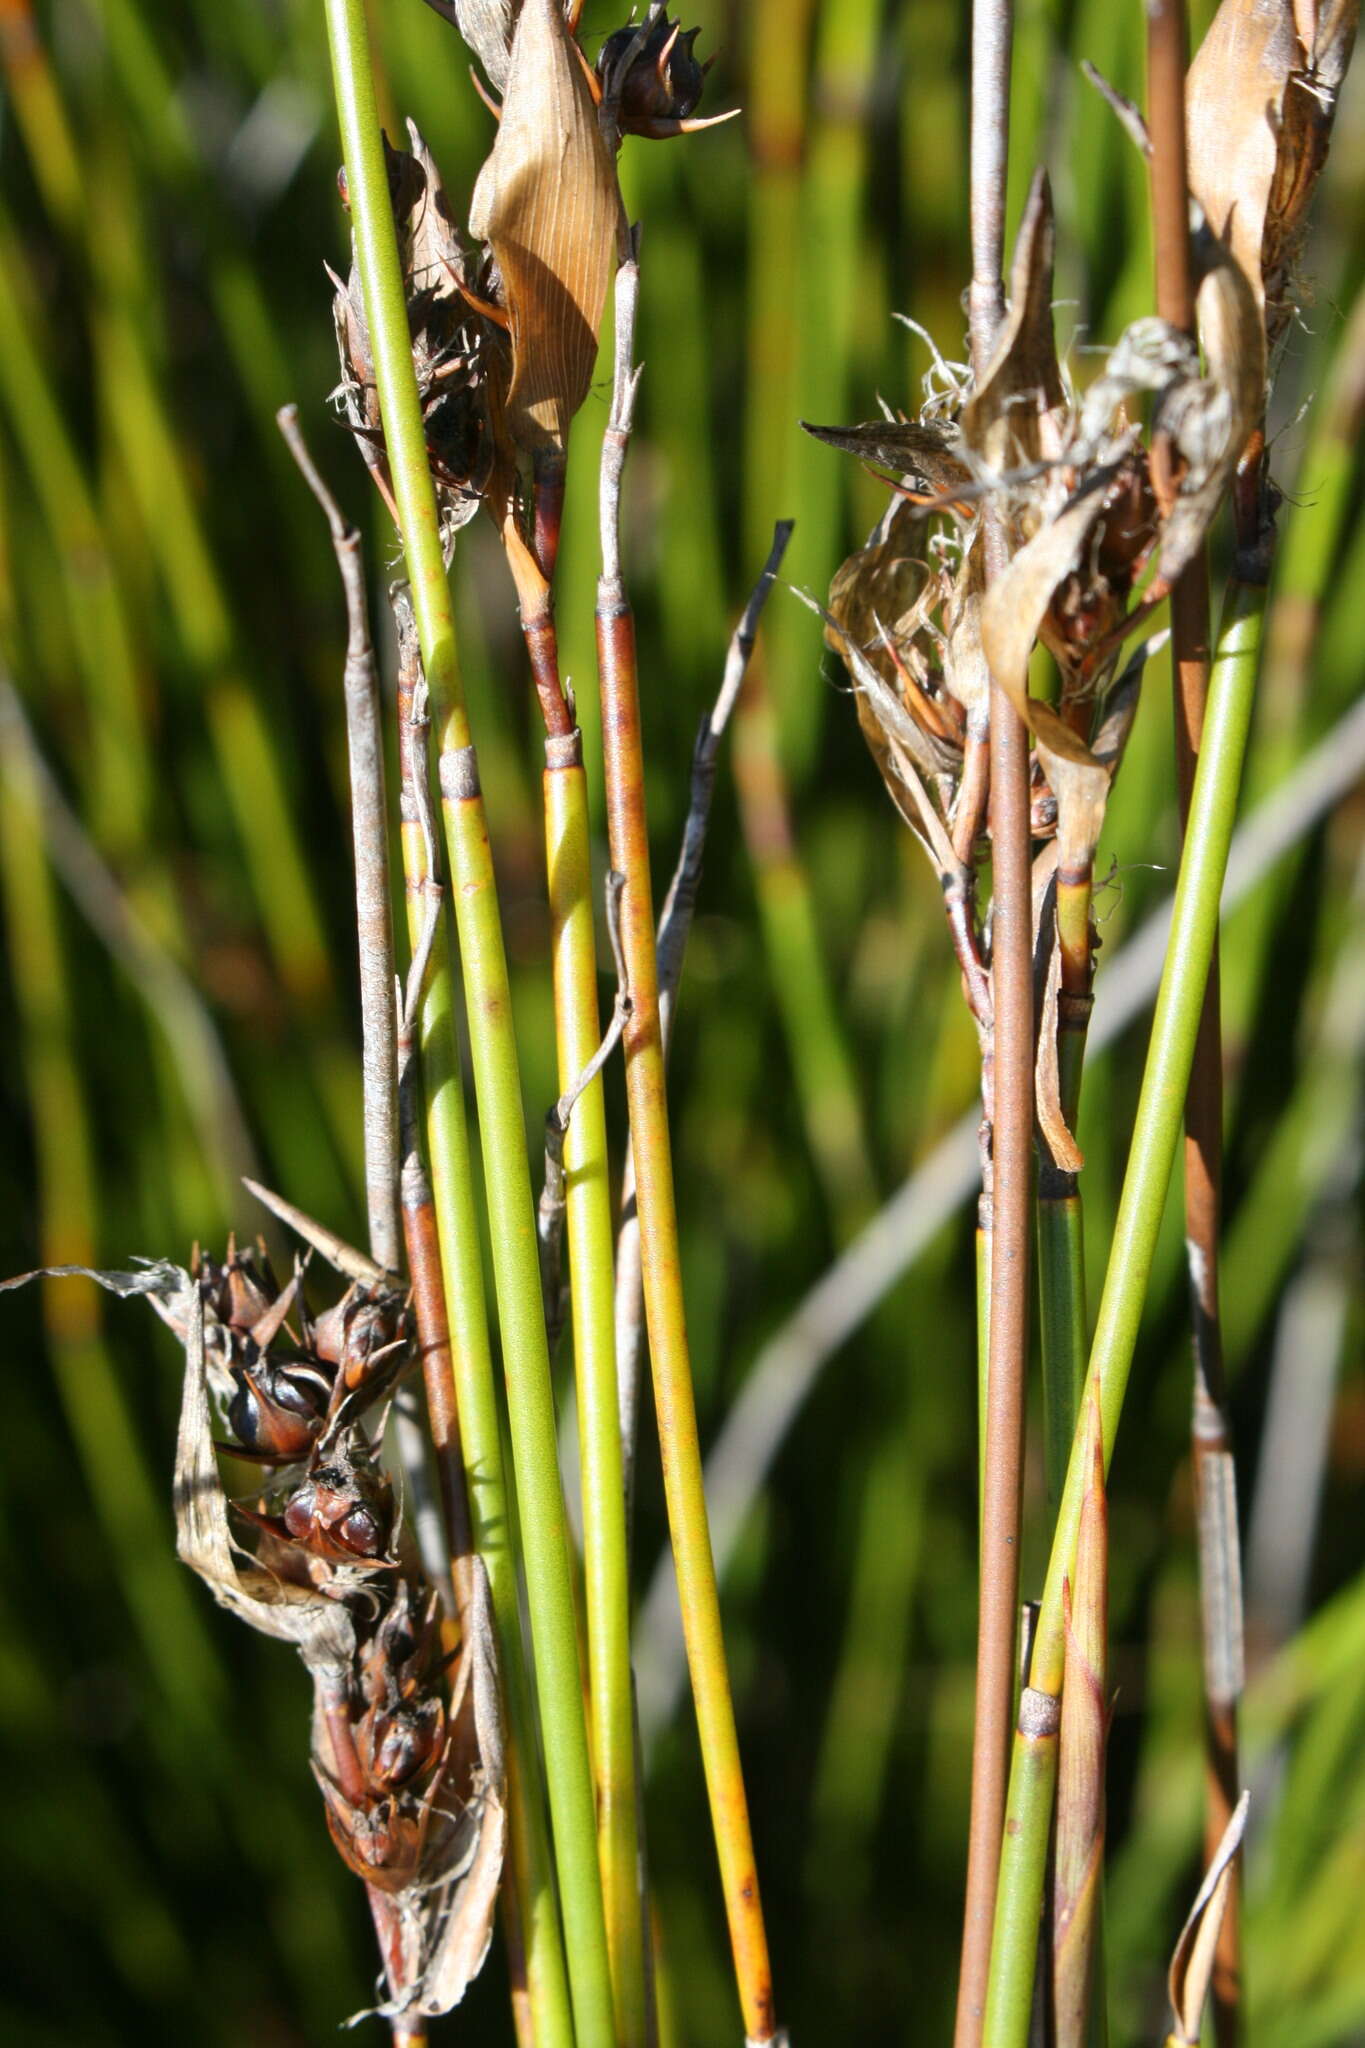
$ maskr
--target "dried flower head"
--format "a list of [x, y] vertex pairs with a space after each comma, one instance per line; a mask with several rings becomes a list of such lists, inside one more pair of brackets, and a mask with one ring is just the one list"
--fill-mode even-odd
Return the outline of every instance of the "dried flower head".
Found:
[[[1207, 233], [1196, 244], [1201, 353], [1189, 339], [1155, 318], [1133, 322], [1084, 391], [1058, 361], [1052, 317], [1054, 234], [1049, 182], [1040, 172], [1031, 186], [1013, 253], [1008, 312], [979, 380], [935, 357], [920, 417], [808, 431], [887, 473], [896, 500], [870, 539], [836, 572], [826, 614], [826, 640], [842, 654], [853, 681], [860, 723], [892, 798], [925, 846], [939, 879], [972, 1013], [988, 1026], [987, 936], [974, 917], [975, 866], [988, 815], [988, 708], [992, 676], [1009, 692], [1033, 733], [1032, 823], [1035, 839], [1059, 835], [1059, 869], [1083, 886], [1085, 926], [1093, 851], [1131, 717], [1140, 665], [1115, 686], [1124, 640], [1163, 597], [1201, 543], [1261, 411], [1265, 362], [1259, 317], [1246, 278], [1221, 244]], [[981, 510], [993, 508], [1009, 560], [987, 590], [982, 572]], [[1058, 666], [1056, 702], [1029, 694], [1029, 659], [1040, 641]]]
[[[411, 151], [386, 149], [424, 433], [447, 540], [473, 517], [490, 488], [499, 453], [500, 422], [510, 371], [510, 351], [491, 258], [466, 249], [453, 222], [437, 168], [417, 128], [408, 123]], [[354, 264], [345, 285], [333, 275], [335, 317], [342, 374], [336, 397], [395, 516], [385, 453], [368, 325], [358, 271]]]

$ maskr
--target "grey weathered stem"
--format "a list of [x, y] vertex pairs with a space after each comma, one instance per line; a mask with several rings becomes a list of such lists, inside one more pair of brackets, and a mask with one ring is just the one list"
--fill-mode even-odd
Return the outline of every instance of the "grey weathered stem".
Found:
[[369, 1244], [375, 1262], [391, 1272], [401, 1268], [401, 1238], [398, 1208], [397, 1038], [382, 729], [377, 667], [369, 626], [360, 533], [347, 523], [308, 454], [294, 405], [276, 415], [280, 429], [300, 470], [326, 516], [345, 594], [348, 636], [343, 680], [351, 787], [362, 1027], [363, 1120]]
[[[346, 521], [308, 453], [293, 405], [276, 414], [279, 427], [301, 472], [327, 518], [345, 596], [348, 636], [343, 681], [350, 776], [362, 1032], [363, 1123], [369, 1248], [375, 1263], [391, 1273], [401, 1271], [403, 1261], [399, 1200], [399, 1146], [397, 1025], [381, 709], [377, 665], [370, 631], [360, 533]], [[444, 1537], [427, 1461], [426, 1438], [415, 1388], [399, 1387], [390, 1412], [394, 1439], [408, 1487], [407, 1509], [428, 1575], [439, 1585], [447, 1569]]]
[[[657, 929], [660, 1028], [664, 1059], [668, 1059], [676, 1001], [700, 884], [708, 822], [718, 766], [719, 747], [739, 693], [755, 642], [759, 620], [792, 534], [794, 521], [780, 521], [775, 526], [772, 550], [729, 642], [721, 685], [714, 704], [702, 720], [693, 754], [689, 804], [678, 860], [664, 902]], [[643, 1330], [643, 1292], [633, 1158], [628, 1150], [623, 1176], [616, 1267], [615, 1320], [623, 1465], [629, 1529], [633, 1494]]]

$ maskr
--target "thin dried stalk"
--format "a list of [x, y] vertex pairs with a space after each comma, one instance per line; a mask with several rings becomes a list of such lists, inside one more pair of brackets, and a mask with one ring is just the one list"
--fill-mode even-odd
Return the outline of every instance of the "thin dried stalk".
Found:
[[[1034, 1107], [1031, 877], [1027, 728], [994, 676], [990, 704], [990, 818], [993, 876], [993, 1047], [987, 1111], [991, 1118], [990, 1182], [982, 1218], [989, 1231], [990, 1325], [981, 1519], [981, 1560], [967, 1881], [954, 2048], [976, 2048], [982, 2038], [1001, 1841], [1005, 1817], [1009, 1735], [1015, 1684], [1015, 1633], [1018, 1608], [1024, 1393], [1028, 1330], [1029, 1253]], [[1013, 11], [1009, 0], [976, 0], [973, 10], [971, 149], [972, 284], [970, 298], [973, 361], [979, 388], [990, 363], [1004, 308], [1003, 243]], [[1006, 565], [1005, 539], [997, 515], [985, 512], [984, 558], [987, 586]]]

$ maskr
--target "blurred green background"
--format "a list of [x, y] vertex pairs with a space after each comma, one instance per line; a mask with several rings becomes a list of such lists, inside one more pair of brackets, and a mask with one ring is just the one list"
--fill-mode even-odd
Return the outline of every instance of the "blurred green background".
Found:
[[[0, 0], [0, 654], [3, 676], [0, 1268], [170, 1254], [261, 1224], [234, 1178], [249, 1165], [348, 1236], [361, 1232], [358, 1032], [340, 686], [342, 610], [326, 533], [277, 440], [273, 409], [296, 398], [322, 465], [367, 534], [377, 596], [396, 545], [325, 399], [337, 376], [324, 262], [347, 260], [320, 5]], [[180, 1383], [175, 1345], [146, 1312], [70, 1283], [6, 1297], [0, 1633], [7, 1809], [0, 2037], [28, 2043], [316, 2043], [369, 1998], [373, 1953], [362, 1894], [331, 1851], [305, 1761], [306, 1678], [284, 1651], [232, 1625], [174, 1562], [168, 1488]], [[912, 313], [950, 358], [964, 354], [966, 10], [947, 0], [703, 0], [700, 51], [717, 55], [702, 111], [740, 105], [739, 121], [683, 143], [626, 143], [627, 203], [644, 222], [642, 414], [628, 477], [627, 558], [640, 623], [656, 876], [672, 866], [694, 731], [776, 516], [797, 518], [787, 575], [817, 593], [881, 511], [882, 488], [795, 427], [916, 405], [928, 351], [892, 314]], [[969, 1215], [960, 1214], [829, 1365], [753, 1500], [724, 1592], [781, 2013], [798, 2041], [946, 2039], [956, 1978], [974, 1657], [974, 1352]], [[1365, 809], [1357, 793], [1278, 865], [1226, 927], [1227, 1341], [1250, 1551], [1248, 2039], [1259, 2048], [1365, 2041], [1365, 1404], [1360, 1277]], [[929, 875], [883, 796], [815, 619], [779, 589], [722, 775], [680, 1012], [672, 1082], [688, 1298], [704, 1440], [712, 1442], [763, 1340], [974, 1097], [976, 1062]], [[1197, 1877], [1199, 1681], [1178, 1199], [1170, 1212], [1113, 1482], [1110, 1963], [1115, 2042], [1154, 2038], [1167, 1951]], [[1365, 375], [1365, 101], [1357, 76], [1344, 99], [1274, 413], [1284, 549], [1247, 797], [1262, 797], [1349, 707], [1365, 676], [1365, 497], [1358, 443]], [[1020, 0], [1011, 163], [1012, 215], [1035, 160], [1051, 167], [1059, 210], [1058, 327], [1074, 361], [1151, 305], [1143, 166], [1077, 68], [1083, 55], [1140, 98], [1142, 8]], [[555, 1093], [534, 731], [511, 592], [492, 533], [475, 524], [458, 544], [457, 612], [504, 897], [530, 1126]], [[653, 1746], [647, 1808], [674, 2040], [707, 2048], [737, 2031], [694, 1735], [685, 1705]], [[1169, 889], [1177, 838], [1164, 657], [1155, 664], [1101, 849], [1106, 956]], [[493, 134], [454, 33], [418, 0], [375, 0], [373, 22], [394, 108], [418, 120], [459, 207]], [[561, 650], [597, 761], [591, 619], [600, 384], [577, 422], [560, 597]], [[1089, 1072], [1082, 1127], [1091, 1283], [1098, 1283], [1141, 1066], [1137, 1029]], [[498, 1958], [440, 2038], [511, 2041]], [[664, 1538], [656, 1453], [646, 1437], [636, 1540], [641, 1591]], [[1029, 1467], [1025, 1575], [1043, 1561], [1042, 1472]], [[620, 23], [587, 0], [586, 48]]]

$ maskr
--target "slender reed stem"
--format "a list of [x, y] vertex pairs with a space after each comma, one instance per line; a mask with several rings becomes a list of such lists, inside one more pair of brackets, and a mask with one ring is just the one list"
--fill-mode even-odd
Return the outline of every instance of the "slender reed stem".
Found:
[[644, 1295], [668, 1513], [704, 1765], [746, 2034], [751, 2042], [770, 2042], [775, 2034], [770, 1967], [728, 1676], [709, 1533], [683, 1304], [659, 1009], [659, 987], [649, 861], [633, 618], [621, 576], [619, 541], [620, 485], [639, 374], [631, 364], [638, 267], [632, 255], [618, 270], [616, 288], [617, 347], [612, 411], [603, 446], [601, 496], [603, 572], [598, 585], [597, 625], [608, 824], [613, 865], [623, 874], [622, 935], [632, 1006], [626, 1033], [627, 1086], [637, 1186]]
[[[545, 1817], [545, 1788], [522, 1643], [517, 1571], [509, 1531], [511, 1514], [488, 1320], [474, 1175], [460, 1066], [448, 926], [438, 925], [421, 1008], [419, 1039], [435, 1212], [473, 1541], [485, 1565], [497, 1628], [508, 1729], [508, 1802], [513, 1883], [502, 1888], [503, 1915], [518, 2032], [530, 2029], [537, 2044], [573, 2048], [573, 2029], [556, 1889]], [[415, 956], [444, 893], [429, 775], [427, 696], [411, 603], [404, 589], [393, 598], [398, 645], [398, 720], [402, 849], [410, 942]]]
[[[994, 1026], [991, 1099], [990, 1322], [971, 1810], [963, 1942], [955, 2031], [955, 2048], [975, 2048], [981, 2037], [1005, 1800], [1009, 1733], [1015, 1689], [1015, 1634], [1018, 1606], [1024, 1395], [1027, 1350], [1033, 1101], [1032, 936], [1027, 732], [1004, 691], [992, 680], [990, 718], [990, 818], [994, 901], [992, 966]], [[1002, 267], [1013, 12], [1010, 0], [976, 0], [973, 10], [971, 138], [971, 342], [975, 375], [981, 378], [1004, 310]], [[1006, 545], [997, 517], [985, 512], [985, 565], [988, 580], [1003, 569]]]
[[[1218, 920], [1219, 904], [1254, 696], [1266, 595], [1264, 585], [1233, 583], [1225, 605], [1162, 979], [1087, 1377], [1098, 1385], [1106, 1473], [1113, 1448], [1174, 1157]], [[984, 2034], [985, 2048], [1026, 2048], [1043, 1875], [1036, 1843], [1027, 1827], [1005, 1831]], [[1075, 1439], [1049, 1562], [1029, 1685], [1023, 1697], [1011, 1771], [1011, 1811], [1026, 1791], [1045, 1835], [1047, 1802], [1035, 1782], [1035, 1758], [1028, 1726], [1056, 1704], [1061, 1689], [1064, 1645], [1063, 1586], [1073, 1569], [1081, 1507], [1088, 1480], [1082, 1428]]]
[[[1192, 1431], [1204, 1648], [1206, 1789], [1205, 1848], [1208, 1862], [1223, 1838], [1240, 1791], [1237, 1722], [1242, 1679], [1242, 1619], [1235, 1466], [1226, 1404], [1219, 1294], [1223, 1100], [1218, 948], [1216, 940], [1200, 1019], [1186, 1108], [1183, 1171], [1193, 1364]], [[1158, 314], [1187, 334], [1195, 331], [1194, 289], [1188, 226], [1185, 95], [1188, 44], [1185, 0], [1148, 0], [1148, 94]], [[1209, 686], [1209, 596], [1207, 550], [1200, 548], [1171, 593], [1175, 749], [1182, 830], [1187, 830], [1195, 770], [1201, 746]], [[1226, 1907], [1219, 1932], [1212, 1985], [1217, 2048], [1234, 2048], [1239, 2034], [1240, 1968], [1240, 1854], [1230, 1866]]]
[[612, 2041], [612, 2000], [596, 1841], [594, 1798], [580, 1682], [567, 1533], [561, 1489], [521, 1090], [503, 938], [477, 762], [463, 696], [435, 495], [425, 445], [381, 133], [378, 124], [363, 0], [327, 0], [327, 19], [359, 269], [374, 357], [376, 382], [424, 665], [437, 720], [442, 805], [464, 974], [521, 1529], [541, 1724], [578, 2048]]

